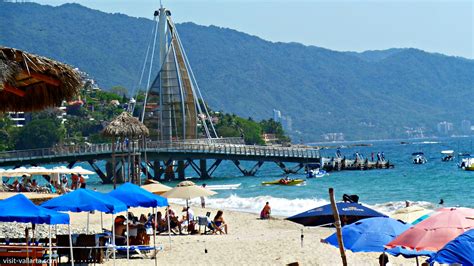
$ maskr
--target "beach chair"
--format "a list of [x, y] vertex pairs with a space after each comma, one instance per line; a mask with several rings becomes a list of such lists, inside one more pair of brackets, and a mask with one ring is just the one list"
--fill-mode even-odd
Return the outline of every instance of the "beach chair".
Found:
[[199, 232], [201, 232], [201, 226], [204, 226], [204, 233], [201, 234], [208, 234], [206, 233], [211, 232], [211, 229], [209, 227], [209, 222], [208, 217], [200, 217], [202, 216], [198, 217]]
[[[153, 246], [141, 245], [131, 245], [130, 247], [129, 245], [130, 255], [137, 256], [143, 259], [153, 259], [159, 251], [163, 251], [164, 247], [162, 245], [158, 245], [154, 247]], [[114, 246], [111, 244], [106, 244], [107, 248], [105, 257], [108, 261], [113, 254]], [[115, 251], [119, 254], [125, 255], [127, 250], [127, 246], [115, 246]]]
[[213, 221], [211, 221], [211, 223], [210, 227], [212, 231], [212, 234], [217, 234], [217, 233], [221, 234], [225, 234], [224, 227], [225, 225], [224, 224], [220, 226], [217, 226], [215, 222]]

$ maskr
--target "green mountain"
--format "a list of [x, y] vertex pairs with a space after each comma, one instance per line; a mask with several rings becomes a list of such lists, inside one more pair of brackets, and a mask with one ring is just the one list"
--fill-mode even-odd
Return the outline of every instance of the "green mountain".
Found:
[[[234, 30], [212, 26], [207, 27], [189, 23], [177, 25], [184, 46], [206, 100], [213, 109], [259, 119], [273, 117], [272, 109], [279, 109], [284, 117], [291, 117], [293, 130], [290, 134], [294, 140], [316, 141], [322, 139], [322, 134], [330, 132], [342, 132], [347, 139], [366, 139], [407, 137], [406, 131], [412, 128], [421, 128], [427, 134], [435, 134], [437, 122], [451, 121], [456, 129], [460, 128], [461, 120], [466, 119], [474, 112], [472, 97], [474, 90], [474, 60], [428, 53], [415, 49], [393, 49], [360, 53], [336, 51], [293, 43], [274, 43]], [[108, 14], [75, 4], [67, 4], [57, 7], [45, 6], [32, 3], [18, 3], [0, 2], [0, 45], [15, 47], [57, 59], [78, 67], [92, 76], [101, 87], [109, 88], [115, 85], [121, 85], [132, 89], [137, 83], [153, 24], [151, 20], [118, 14]]]

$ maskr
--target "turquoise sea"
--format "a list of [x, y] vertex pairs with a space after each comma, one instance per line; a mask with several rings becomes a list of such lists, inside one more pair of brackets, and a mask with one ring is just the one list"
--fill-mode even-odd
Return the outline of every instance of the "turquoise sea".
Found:
[[[274, 163], [265, 163], [255, 177], [243, 177], [235, 166], [230, 162], [223, 162], [216, 171], [213, 179], [204, 181], [197, 179], [192, 179], [198, 184], [206, 183], [210, 185], [231, 184], [241, 184], [239, 189], [233, 190], [219, 190], [217, 195], [206, 200], [207, 207], [245, 211], [258, 213], [266, 201], [270, 202], [274, 214], [288, 216], [328, 203], [328, 188], [334, 187], [337, 199], [341, 199], [343, 194], [358, 194], [361, 202], [369, 205], [383, 212], [389, 213], [405, 205], [405, 200], [430, 208], [436, 208], [440, 199], [444, 199], [444, 206], [457, 206], [474, 207], [474, 198], [471, 194], [474, 190], [474, 172], [464, 171], [457, 167], [458, 158], [450, 162], [441, 162], [441, 151], [451, 149], [457, 152], [472, 152], [473, 137], [461, 137], [457, 138], [446, 138], [411, 140], [370, 141], [317, 144], [321, 146], [343, 146], [340, 151], [349, 159], [356, 151], [370, 157], [371, 152], [384, 152], [385, 158], [395, 165], [395, 169], [380, 170], [330, 172], [330, 174], [321, 178], [308, 179], [304, 186], [262, 186], [261, 182], [277, 179], [283, 176], [282, 171]], [[98, 176], [91, 176], [87, 182], [90, 189], [94, 187], [101, 191], [108, 191], [113, 188], [109, 185], [102, 185]], [[411, 153], [420, 151], [424, 152], [428, 162], [422, 165], [415, 165], [411, 163]], [[335, 149], [323, 149], [321, 155], [331, 157], [335, 154]], [[186, 171], [186, 176], [193, 177], [197, 174], [189, 167]], [[293, 178], [306, 178], [302, 170], [300, 174], [292, 175]], [[367, 147], [351, 146], [358, 143], [371, 144]], [[197, 199], [191, 202], [199, 206], [201, 202]], [[90, 169], [88, 163], [79, 163], [84, 167]], [[176, 185], [178, 181], [166, 183], [170, 186]], [[401, 144], [406, 141], [410, 144]]]

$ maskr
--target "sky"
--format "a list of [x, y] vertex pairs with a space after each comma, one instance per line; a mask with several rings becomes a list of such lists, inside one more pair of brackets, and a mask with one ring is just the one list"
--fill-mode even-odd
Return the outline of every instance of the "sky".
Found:
[[[350, 51], [381, 50], [391, 48], [417, 48], [427, 51], [474, 59], [474, 0], [399, 0], [395, 1], [385, 0], [337, 0], [333, 1], [307, 0], [255, 0], [163, 0], [163, 5], [171, 11], [175, 22], [192, 22], [202, 25], [212, 25], [229, 28], [257, 36], [270, 41], [295, 42], [341, 51]], [[75, 2], [88, 7], [111, 13], [122, 13], [130, 16], [152, 18], [153, 11], [159, 7], [159, 0], [33, 0], [40, 4], [59, 5], [69, 2]]]

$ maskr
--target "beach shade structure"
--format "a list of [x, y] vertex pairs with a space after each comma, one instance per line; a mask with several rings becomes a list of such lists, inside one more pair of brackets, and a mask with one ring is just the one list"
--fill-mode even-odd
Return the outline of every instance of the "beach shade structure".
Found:
[[442, 264], [459, 264], [465, 266], [470, 266], [474, 265], [474, 228], [457, 237], [451, 241], [447, 244], [428, 260], [430, 263], [435, 262]]
[[113, 214], [125, 211], [127, 210], [127, 205], [113, 197], [101, 193], [86, 189], [78, 189], [74, 191], [55, 198], [45, 202], [40, 206], [57, 211], [83, 212], [98, 211], [110, 214]]
[[[127, 207], [140, 207], [153, 208], [153, 212], [155, 215], [155, 220], [157, 220], [156, 213], [154, 208], [168, 206], [168, 201], [166, 198], [153, 194], [138, 186], [131, 183], [125, 183], [107, 194], [108, 195], [117, 199], [121, 201], [127, 205]], [[127, 238], [127, 260], [129, 257], [129, 238]], [[127, 213], [127, 236], [129, 231], [128, 220], [128, 210]], [[154, 246], [156, 247], [155, 234], [153, 237]]]
[[434, 215], [415, 225], [400, 235], [385, 246], [390, 249], [399, 246], [407, 249], [422, 250], [437, 251], [449, 242], [458, 236], [474, 227], [474, 220], [467, 218], [474, 216], [474, 209], [468, 208], [446, 208], [438, 210]]
[[61, 105], [63, 101], [70, 101], [78, 94], [82, 84], [80, 74], [70, 66], [47, 58], [22, 51], [17, 49], [0, 46], [0, 112], [17, 111], [29, 112], [41, 110], [50, 107], [56, 107]]
[[16, 195], [6, 199], [0, 201], [0, 222], [18, 222], [23, 223], [46, 224], [69, 224], [69, 215], [38, 206], [37, 206], [26, 197], [22, 194], [16, 194]]
[[435, 254], [435, 252], [434, 251], [424, 250], [416, 250], [408, 249], [401, 247], [394, 247], [396, 248], [386, 249], [385, 252], [394, 256], [398, 256], [400, 255], [404, 257], [405, 258], [416, 258], [420, 256], [430, 257], [431, 256]]
[[168, 206], [168, 202], [167, 198], [162, 197], [149, 192], [146, 190], [136, 185], [129, 183], [125, 183], [107, 194], [108, 195], [117, 199], [121, 201], [127, 205], [127, 207], [144, 207], [151, 208]]
[[[61, 213], [38, 206], [37, 206], [23, 195], [21, 193], [0, 201], [0, 222], [17, 222], [21, 223], [44, 224], [49, 224], [49, 254], [52, 254], [52, 242], [51, 225], [68, 224], [70, 245], [72, 242], [69, 223], [70, 222], [69, 215], [64, 213]], [[52, 259], [49, 260], [49, 265], [52, 266]], [[70, 247], [72, 255], [72, 244]], [[26, 248], [28, 254], [28, 245]]]
[[76, 166], [72, 168], [71, 169], [71, 173], [74, 174], [87, 175], [91, 175], [95, 174], [95, 172], [85, 169], [80, 166]]
[[[383, 247], [396, 237], [411, 227], [411, 225], [388, 217], [375, 217], [364, 219], [343, 227], [342, 232], [344, 247], [354, 252], [382, 252], [386, 249]], [[324, 242], [339, 248], [336, 232], [334, 234], [325, 239]]]
[[[334, 218], [332, 209], [330, 204], [322, 206], [301, 213], [287, 218], [286, 219], [291, 221], [297, 223], [301, 224], [305, 226], [315, 226], [330, 225], [334, 223]], [[388, 217], [381, 213], [362, 205], [358, 203], [352, 203], [338, 202], [336, 204], [339, 214], [341, 218], [341, 222], [345, 225], [353, 223], [358, 221], [362, 219], [376, 217]]]
[[[113, 170], [112, 168], [114, 183], [114, 189], [116, 188], [117, 180], [115, 174], [116, 174], [115, 167], [115, 163], [116, 139], [119, 138], [126, 139], [124, 138], [134, 139], [138, 139], [142, 138], [145, 146], [146, 144], [145, 138], [149, 135], [149, 131], [147, 127], [135, 117], [133, 117], [129, 112], [123, 112], [106, 126], [102, 133], [103, 136], [110, 137], [112, 138], [112, 160]], [[128, 165], [130, 165], [130, 150], [127, 146], [129, 154]], [[145, 150], [145, 161], [147, 161], [146, 154], [146, 147]], [[132, 158], [132, 162], [135, 162], [135, 158]], [[148, 173], [145, 174], [148, 175]]]
[[172, 188], [163, 184], [156, 182], [157, 183], [152, 183], [141, 186], [141, 187], [151, 193], [160, 195], [172, 189]]
[[[89, 213], [92, 211], [96, 211], [111, 214], [127, 211], [127, 205], [111, 196], [98, 192], [82, 188], [45, 202], [40, 206], [50, 209], [58, 211], [83, 212], [88, 212], [87, 221], [87, 233], [89, 226]], [[113, 255], [115, 265], [115, 224], [112, 220], [112, 242], [114, 249]]]
[[2, 177], [18, 177], [25, 176], [29, 176], [31, 175], [27, 172], [27, 168], [23, 167], [18, 167], [20, 168], [12, 169], [8, 169], [0, 173]]
[[167, 198], [176, 198], [189, 200], [193, 198], [200, 197], [204, 197], [211, 196], [217, 194], [216, 192], [212, 191], [201, 186], [197, 186], [194, 182], [190, 181], [181, 181], [177, 186], [166, 192], [161, 195]]
[[396, 210], [390, 217], [397, 220], [401, 220], [407, 223], [409, 223], [413, 224], [417, 219], [433, 212], [432, 210], [429, 210], [419, 206], [414, 205]]

